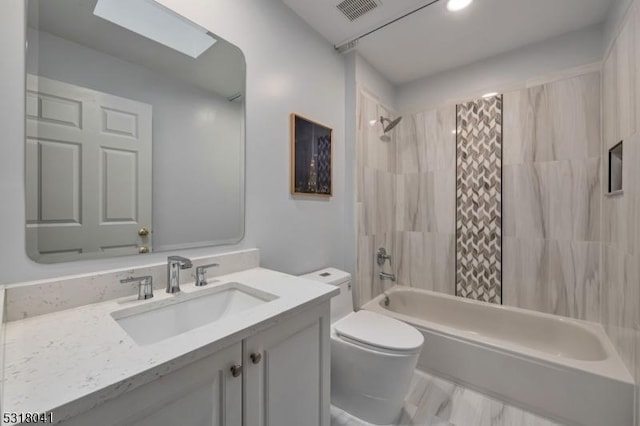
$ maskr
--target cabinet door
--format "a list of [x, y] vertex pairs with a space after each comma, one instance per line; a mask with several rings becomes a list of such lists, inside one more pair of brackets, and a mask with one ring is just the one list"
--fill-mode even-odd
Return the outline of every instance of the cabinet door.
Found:
[[243, 357], [245, 369], [244, 374], [244, 425], [252, 426], [329, 426], [330, 392], [329, 302], [284, 320], [279, 324], [246, 339], [244, 343]]
[[66, 425], [93, 425], [177, 426], [240, 426], [242, 422], [242, 376], [232, 377], [231, 366], [241, 364], [241, 343], [234, 345], [124, 394], [74, 418], [64, 423]]

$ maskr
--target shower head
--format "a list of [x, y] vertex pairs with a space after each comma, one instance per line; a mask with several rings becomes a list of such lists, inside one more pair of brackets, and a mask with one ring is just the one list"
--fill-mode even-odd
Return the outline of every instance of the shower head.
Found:
[[[380, 118], [380, 122], [383, 126], [383, 130], [385, 134], [386, 133], [390, 131], [397, 126], [402, 119], [402, 116], [395, 118], [397, 119], [391, 120], [389, 119], [381, 116]], [[386, 122], [389, 124], [385, 125], [385, 123]]]

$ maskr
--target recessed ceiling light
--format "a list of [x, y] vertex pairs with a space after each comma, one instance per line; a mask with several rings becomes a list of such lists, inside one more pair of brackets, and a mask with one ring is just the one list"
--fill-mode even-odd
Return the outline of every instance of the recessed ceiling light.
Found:
[[473, 0], [449, 0], [447, 4], [447, 6], [448, 10], [453, 12], [462, 10], [463, 9], [467, 7], [471, 4]]
[[152, 0], [98, 0], [93, 12], [97, 16], [145, 37], [192, 57], [197, 58], [218, 41], [209, 35], [207, 30], [174, 13]]
[[496, 92], [489, 92], [491, 93], [487, 93], [482, 96], [482, 97], [486, 99], [487, 98], [493, 97], [498, 95], [498, 93]]

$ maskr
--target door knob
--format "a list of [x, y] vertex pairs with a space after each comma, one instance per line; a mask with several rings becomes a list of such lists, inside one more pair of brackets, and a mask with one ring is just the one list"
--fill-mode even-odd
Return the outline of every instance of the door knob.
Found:
[[149, 231], [147, 228], [143, 227], [139, 229], [138, 234], [139, 236], [144, 237], [148, 236], [150, 232]]
[[145, 254], [149, 253], [149, 248], [145, 246], [141, 246], [143, 247], [139, 247], [139, 254]]
[[233, 377], [239, 377], [242, 373], [242, 366], [240, 365], [233, 365], [230, 369], [231, 373]]
[[259, 353], [254, 353], [250, 354], [250, 358], [253, 364], [257, 364], [260, 363], [262, 357], [261, 353], [257, 352]]

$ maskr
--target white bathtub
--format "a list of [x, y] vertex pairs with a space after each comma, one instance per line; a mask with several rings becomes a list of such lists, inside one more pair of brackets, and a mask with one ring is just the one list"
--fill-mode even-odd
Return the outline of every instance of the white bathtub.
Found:
[[396, 318], [414, 326], [424, 334], [425, 341], [418, 364], [418, 368], [438, 375], [566, 424], [604, 426], [628, 426], [633, 424], [633, 411], [634, 389], [633, 380], [600, 325], [516, 308], [493, 305], [424, 290], [402, 287], [395, 287], [387, 292], [389, 305], [385, 306], [385, 295], [378, 296], [362, 308]]

